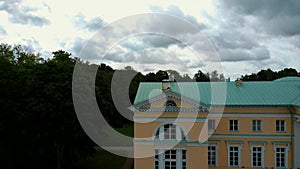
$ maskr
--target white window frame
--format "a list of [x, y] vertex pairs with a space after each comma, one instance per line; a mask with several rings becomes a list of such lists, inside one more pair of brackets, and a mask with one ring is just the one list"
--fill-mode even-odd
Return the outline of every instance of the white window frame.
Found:
[[[168, 124], [167, 124], [163, 126], [164, 130], [164, 139], [167, 140], [171, 140], [176, 139], [177, 131], [176, 133], [177, 127], [177, 126], [173, 124]], [[165, 126], [166, 126], [168, 125], [168, 128], [165, 128]]]
[[[264, 168], [264, 155], [265, 147], [263, 146], [251, 146], [251, 167], [254, 168]], [[254, 148], [261, 148], [261, 166], [254, 166], [253, 163], [254, 163], [253, 158]]]
[[[280, 120], [276, 120], [276, 125], [275, 123], [276, 131], [277, 132], [286, 132], [286, 120]], [[282, 124], [280, 122], [282, 122], [283, 121], [283, 126], [284, 130], [281, 130], [282, 126]], [[277, 122], [279, 122], [278, 128], [280, 130], [277, 130]]]
[[[161, 152], [162, 154], [161, 150], [157, 149], [155, 149], [154, 152], [154, 169], [158, 169], [155, 167], [159, 167], [157, 168], [160, 169], [161, 168], [159, 164], [160, 164], [160, 161], [164, 161], [163, 160], [161, 156]], [[158, 166], [155, 164], [157, 160], [158, 164]], [[156, 158], [157, 157], [159, 158]]]
[[[163, 140], [175, 140], [179, 141], [181, 140], [185, 140], [187, 136], [183, 130], [179, 125], [170, 123], [168, 123], [160, 126], [159, 127], [154, 134], [154, 139], [158, 139], [162, 141]], [[165, 129], [165, 125], [166, 127], [167, 125], [171, 125], [172, 126], [168, 128], [170, 129]], [[167, 135], [165, 134], [168, 133]]]
[[[239, 120], [229, 120], [229, 130], [232, 131], [239, 131]], [[236, 125], [235, 123], [236, 121]], [[232, 125], [232, 129], [231, 128]], [[235, 128], [236, 126], [236, 130]], [[232, 121], [232, 124], [231, 123]]]
[[211, 132], [215, 130], [216, 129], [215, 126], [216, 128], [215, 124], [215, 120], [213, 119], [209, 119], [207, 123], [208, 127], [208, 131]]
[[[258, 132], [262, 131], [262, 120], [252, 120], [252, 131], [254, 132]], [[258, 127], [260, 127], [260, 130], [258, 130]], [[259, 126], [258, 124], [259, 121]]]
[[[274, 159], [275, 157], [274, 161], [275, 163], [274, 164], [275, 168], [288, 168], [288, 147], [284, 146], [274, 146]], [[278, 158], [276, 158], [277, 152], [277, 148], [284, 148], [285, 160], [285, 166], [283, 167], [277, 167], [277, 163], [276, 159]]]
[[[158, 168], [161, 169], [165, 169], [165, 163], [166, 161], [165, 156], [165, 152], [169, 150], [176, 150], [176, 158], [175, 160], [171, 159], [166, 160], [169, 161], [176, 161], [176, 169], [187, 169], [187, 161], [188, 163], [187, 156], [187, 149], [183, 148], [174, 148], [172, 149], [155, 149], [154, 151], [154, 169], [156, 168], [155, 163], [156, 160], [157, 162], [156, 155], [157, 151], [158, 153]], [[184, 151], [186, 152], [185, 157], [185, 159], [183, 159], [183, 155], [182, 152]], [[185, 162], [185, 168], [182, 166], [183, 162]]]
[[[241, 146], [239, 145], [229, 145], [227, 146], [228, 154], [228, 167], [240, 167], [241, 165]], [[231, 153], [230, 148], [233, 147], [237, 147], [238, 149], [237, 153], [238, 151], [238, 165], [237, 166], [235, 165], [230, 165], [230, 151]]]
[[[215, 165], [209, 164], [209, 162], [211, 159], [208, 159], [208, 166], [210, 166], [214, 167], [218, 166], [218, 146], [216, 145], [211, 145], [213, 144], [207, 146], [209, 147], [212, 146], [210, 147], [215, 147]], [[208, 153], [210, 153], [210, 151], [208, 148]], [[209, 156], [207, 157], [209, 158]]]

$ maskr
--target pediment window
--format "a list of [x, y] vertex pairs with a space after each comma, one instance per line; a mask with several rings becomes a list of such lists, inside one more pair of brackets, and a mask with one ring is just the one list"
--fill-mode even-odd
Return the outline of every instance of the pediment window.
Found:
[[168, 100], [165, 104], [164, 106], [167, 107], [177, 107], [177, 105], [174, 101]]
[[155, 139], [164, 140], [184, 140], [186, 139], [186, 135], [182, 128], [180, 126], [172, 124], [164, 124], [157, 129], [155, 133]]

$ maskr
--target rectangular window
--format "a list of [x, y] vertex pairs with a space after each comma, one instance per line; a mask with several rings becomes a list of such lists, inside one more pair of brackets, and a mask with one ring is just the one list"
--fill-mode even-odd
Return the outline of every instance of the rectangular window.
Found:
[[164, 156], [165, 162], [165, 168], [170, 169], [176, 169], [176, 158], [177, 160], [176, 154], [177, 150], [167, 150], [165, 153], [165, 158]]
[[239, 154], [239, 146], [229, 146], [229, 157], [228, 155], [229, 159], [229, 167], [239, 167], [239, 157], [240, 159]]
[[159, 169], [159, 150], [155, 150], [155, 169]]
[[262, 129], [261, 124], [261, 120], [253, 120], [252, 123], [252, 130], [255, 131], [261, 131], [261, 127]]
[[238, 131], [238, 120], [230, 120], [230, 122], [229, 127], [230, 131]]
[[[187, 162], [186, 157], [187, 151], [184, 149], [171, 149], [169, 150], [157, 149], [155, 150], [154, 161], [154, 169], [158, 169], [162, 168], [167, 169], [186, 169], [187, 167]], [[160, 153], [162, 154], [159, 154]]]
[[285, 120], [276, 120], [276, 131], [279, 132], [284, 132], [286, 127], [285, 124]]
[[186, 150], [182, 150], [182, 169], [186, 169], [187, 168], [186, 161]]
[[276, 147], [275, 158], [276, 163], [276, 167], [287, 167], [286, 160], [287, 155], [286, 152], [286, 148], [284, 147]]
[[256, 147], [252, 147], [252, 166], [255, 167], [263, 167], [263, 154], [262, 149], [263, 151], [262, 147], [258, 147], [260, 146]]
[[217, 152], [216, 152], [217, 150], [215, 145], [209, 145], [208, 148], [208, 165], [211, 166], [216, 166], [216, 164]]
[[208, 131], [214, 131], [215, 129], [215, 120], [208, 120]]

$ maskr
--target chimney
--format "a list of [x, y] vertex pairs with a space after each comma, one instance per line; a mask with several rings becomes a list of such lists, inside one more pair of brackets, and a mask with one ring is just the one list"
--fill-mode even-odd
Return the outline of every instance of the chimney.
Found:
[[169, 90], [171, 90], [171, 83], [174, 82], [174, 76], [170, 74], [168, 74], [169, 79], [168, 77], [168, 79], [164, 79], [162, 82], [162, 91], [165, 92]]
[[237, 86], [241, 86], [243, 82], [241, 79], [239, 79], [235, 80], [236, 87]]

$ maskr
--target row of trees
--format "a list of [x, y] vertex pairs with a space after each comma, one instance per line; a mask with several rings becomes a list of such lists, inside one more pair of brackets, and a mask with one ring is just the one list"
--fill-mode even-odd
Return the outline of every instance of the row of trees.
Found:
[[290, 76], [296, 76], [300, 77], [300, 72], [297, 72], [297, 70], [292, 68], [285, 68], [285, 69], [278, 71], [274, 71], [270, 69], [262, 70], [261, 70], [257, 73], [253, 73], [249, 75], [247, 75], [241, 76], [241, 80], [248, 81], [271, 81], [280, 78]]
[[[77, 58], [73, 58], [70, 53], [61, 50], [53, 52], [53, 58], [45, 60], [40, 55], [31, 53], [24, 46], [12, 46], [1, 43], [0, 48], [0, 130], [1, 137], [0, 142], [0, 161], [3, 168], [47, 168], [52, 169], [71, 168], [75, 162], [94, 153], [94, 144], [85, 133], [78, 122], [76, 114], [74, 110], [72, 96], [72, 78], [74, 67], [76, 63], [84, 64], [88, 66], [99, 66], [86, 63]], [[132, 122], [120, 115], [114, 105], [111, 95], [111, 83], [113, 76], [116, 71], [109, 66], [104, 64], [100, 64], [96, 76], [96, 92], [97, 101], [103, 115], [112, 126], [117, 128]], [[153, 72], [144, 75], [128, 66], [121, 70], [121, 74], [135, 73], [129, 88], [129, 96], [132, 104], [138, 87], [140, 82], [160, 82], [164, 79], [168, 78], [168, 73], [172, 73], [177, 81], [190, 81], [194, 80], [199, 81], [224, 81], [225, 77], [216, 71], [209, 73], [204, 73], [200, 70], [194, 75], [193, 79], [187, 75], [181, 75], [176, 71], [172, 70]], [[242, 76], [242, 80], [272, 80], [276, 78], [289, 75], [300, 76], [295, 69], [285, 69], [278, 72], [274, 72], [268, 69], [260, 71], [256, 74]]]
[[72, 163], [79, 159], [89, 155], [95, 151], [93, 148], [94, 144], [86, 135], [79, 124], [74, 111], [72, 100], [72, 74], [76, 59], [71, 58], [71, 53], [60, 51], [53, 52], [53, 58], [48, 60], [44, 60], [37, 55], [32, 54], [25, 48], [21, 46], [11, 46], [2, 44], [0, 47], [0, 130], [1, 137], [0, 142], [0, 159], [2, 168], [69, 168]]

